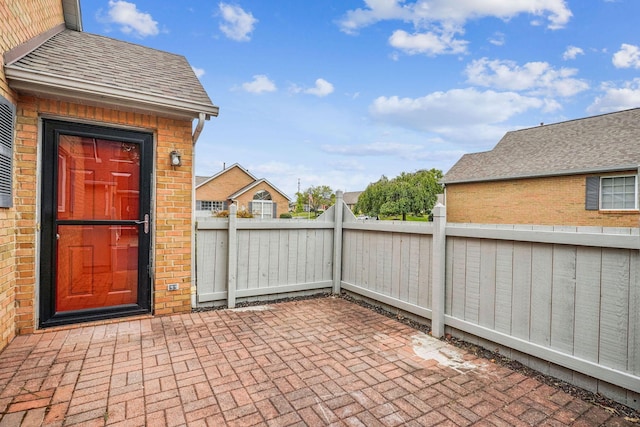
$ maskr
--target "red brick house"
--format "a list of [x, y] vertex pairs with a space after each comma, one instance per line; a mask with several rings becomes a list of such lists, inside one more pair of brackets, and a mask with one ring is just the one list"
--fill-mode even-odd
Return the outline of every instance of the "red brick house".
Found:
[[[218, 114], [218, 108], [213, 104], [184, 57], [109, 38], [83, 32], [79, 0], [11, 0], [0, 7], [0, 222], [0, 350], [17, 334], [28, 333], [42, 327], [148, 313], [161, 314], [191, 310], [192, 287], [192, 192], [193, 148], [206, 120]], [[181, 165], [171, 164], [171, 152], [180, 153]], [[168, 291], [168, 284], [177, 284], [177, 291]], [[166, 69], [172, 69], [171, 79], [166, 77]]]
[[464, 155], [445, 175], [442, 181], [445, 185], [445, 199], [448, 222], [625, 227], [639, 227], [640, 216], [638, 193], [638, 172], [640, 163], [640, 108], [508, 132], [491, 151]]
[[247, 170], [236, 163], [209, 177], [196, 177], [196, 210], [201, 212], [206, 211], [216, 212], [228, 209], [230, 204], [235, 203], [239, 210], [245, 210], [251, 213], [254, 218], [279, 218], [281, 214], [288, 212], [290, 198], [264, 178], [258, 179]]

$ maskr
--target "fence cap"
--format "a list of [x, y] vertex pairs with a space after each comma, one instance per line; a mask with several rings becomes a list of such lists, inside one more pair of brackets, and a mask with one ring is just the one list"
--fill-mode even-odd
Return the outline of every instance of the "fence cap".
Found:
[[446, 208], [442, 203], [438, 202], [434, 207], [432, 211], [435, 218], [436, 217], [444, 217], [446, 214]]

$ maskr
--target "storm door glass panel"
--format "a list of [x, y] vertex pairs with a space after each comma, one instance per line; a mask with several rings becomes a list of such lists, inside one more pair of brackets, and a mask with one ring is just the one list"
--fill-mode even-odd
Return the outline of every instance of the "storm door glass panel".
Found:
[[139, 215], [140, 155], [140, 145], [100, 139], [61, 135], [59, 139], [58, 160], [58, 220], [137, 220]]
[[135, 303], [137, 299], [138, 251], [138, 226], [83, 225], [59, 225], [58, 230], [58, 249], [56, 306], [58, 311], [64, 311], [96, 308]]
[[61, 135], [59, 139], [58, 154], [56, 231], [57, 235], [56, 312], [106, 307], [136, 303], [138, 288], [138, 252], [140, 227], [131, 222], [139, 219], [140, 193], [140, 146], [136, 144], [76, 136]]

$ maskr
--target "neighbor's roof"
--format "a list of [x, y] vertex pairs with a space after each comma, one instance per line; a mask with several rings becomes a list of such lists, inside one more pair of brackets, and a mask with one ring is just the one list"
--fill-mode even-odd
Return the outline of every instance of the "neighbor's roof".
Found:
[[356, 191], [352, 192], [344, 192], [343, 197], [343, 199], [344, 203], [349, 204], [356, 204], [360, 195], [364, 192], [362, 191]]
[[170, 113], [175, 116], [196, 118], [201, 112], [208, 116], [218, 116], [218, 109], [211, 101], [185, 57], [178, 55], [94, 34], [66, 29], [58, 33], [30, 52], [5, 66], [5, 73], [12, 88], [28, 93], [42, 93], [99, 105], [106, 104], [145, 113]]
[[265, 183], [279, 193], [285, 198], [289, 201], [291, 200], [288, 196], [272, 184], [266, 179], [260, 179], [253, 182], [241, 189], [230, 195], [227, 199], [233, 200], [260, 184]]
[[200, 176], [195, 176], [195, 183], [196, 187], [197, 187], [208, 180], [209, 180], [210, 177]]
[[635, 169], [640, 165], [640, 108], [623, 111], [509, 132], [500, 141], [493, 150], [485, 152], [466, 154], [447, 172], [441, 182], [446, 184], [455, 183], [500, 180], [519, 178], [587, 173]]

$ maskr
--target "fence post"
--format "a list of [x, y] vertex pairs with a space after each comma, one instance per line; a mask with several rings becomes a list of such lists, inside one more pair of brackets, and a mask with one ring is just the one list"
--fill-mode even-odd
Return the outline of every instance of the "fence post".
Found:
[[432, 271], [432, 313], [431, 330], [432, 336], [439, 338], [444, 335], [445, 319], [445, 281], [446, 237], [446, 207], [440, 203], [437, 203], [433, 210], [433, 226]]
[[339, 294], [341, 289], [342, 252], [343, 210], [343, 192], [339, 189], [336, 193], [336, 202], [334, 206], [334, 237], [333, 260], [333, 294]]
[[237, 276], [237, 213], [237, 206], [231, 203], [229, 211], [228, 244], [228, 266], [227, 303], [228, 308], [235, 308], [236, 298]]

